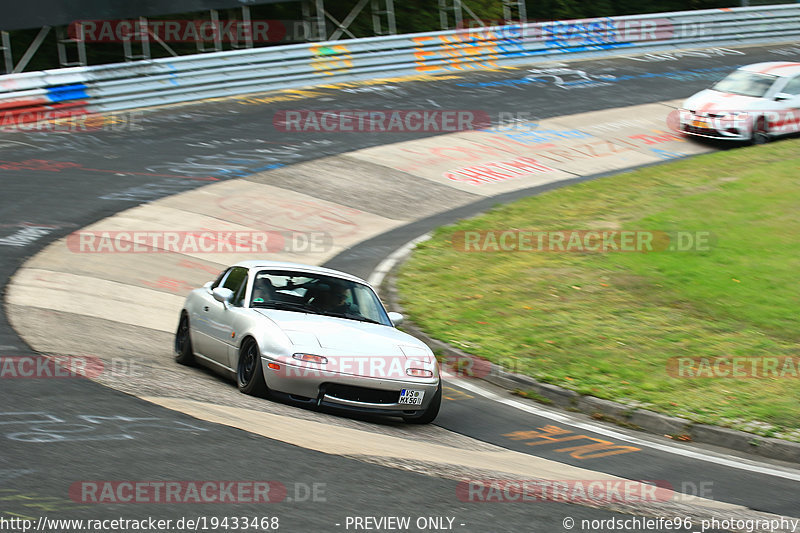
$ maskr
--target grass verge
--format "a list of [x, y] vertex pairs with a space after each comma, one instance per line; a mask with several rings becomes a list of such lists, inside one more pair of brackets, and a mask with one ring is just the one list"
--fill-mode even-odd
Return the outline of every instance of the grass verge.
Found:
[[[721, 357], [772, 358], [800, 356], [798, 335], [800, 251], [800, 138], [765, 145], [709, 154], [573, 186], [497, 207], [481, 216], [438, 229], [431, 240], [420, 244], [401, 270], [398, 283], [402, 303], [412, 319], [433, 336], [517, 372], [583, 393], [694, 420], [800, 441], [800, 368], [782, 367], [770, 377], [750, 378], [700, 377], [678, 377], [667, 369], [675, 359], [691, 357], [713, 362]], [[709, 249], [634, 253], [462, 252], [457, 231], [548, 230], [651, 230], [713, 236]]]

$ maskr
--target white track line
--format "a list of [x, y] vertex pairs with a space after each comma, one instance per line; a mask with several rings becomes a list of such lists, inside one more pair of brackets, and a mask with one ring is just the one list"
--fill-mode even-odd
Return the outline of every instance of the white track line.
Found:
[[654, 442], [619, 432], [609, 428], [588, 422], [578, 421], [568, 415], [539, 408], [539, 407], [509, 398], [504, 398], [473, 383], [468, 382], [462, 379], [449, 379], [455, 376], [445, 375], [449, 381], [469, 391], [496, 402], [539, 416], [569, 425], [573, 427], [607, 436], [619, 440], [661, 451], [733, 468], [774, 476], [796, 481], [800, 481], [800, 471], [786, 468], [773, 467], [747, 459], [708, 451], [698, 451], [687, 448]]
[[396, 250], [379, 264], [371, 274], [367, 280], [371, 287], [378, 288], [387, 274], [391, 271], [394, 266], [404, 255], [408, 253], [419, 243], [430, 239], [430, 233], [426, 233], [410, 241]]
[[[800, 482], [800, 470], [768, 466], [748, 459], [706, 451], [700, 451], [654, 442], [625, 434], [606, 427], [587, 422], [576, 420], [568, 415], [547, 410], [509, 398], [505, 398], [474, 384], [443, 372], [449, 381], [463, 388], [493, 401], [539, 416], [569, 425], [577, 428], [656, 450], [741, 470], [783, 478]], [[378, 287], [385, 277], [402, 257], [411, 251], [416, 244], [430, 239], [429, 233], [416, 238], [399, 248], [380, 263], [368, 278], [368, 283], [374, 287]]]

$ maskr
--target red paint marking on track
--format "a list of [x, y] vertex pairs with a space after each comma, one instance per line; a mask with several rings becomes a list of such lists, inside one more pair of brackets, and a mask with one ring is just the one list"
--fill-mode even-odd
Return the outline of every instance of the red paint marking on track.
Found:
[[[201, 181], [219, 181], [219, 178], [208, 176], [198, 176], [200, 177], [178, 175], [116, 170], [87, 168], [83, 167], [78, 163], [58, 161], [42, 160], [10, 161], [4, 160], [0, 160], [0, 170], [38, 170], [59, 172], [67, 168], [71, 168], [79, 170], [117, 174], [123, 174], [174, 178], [187, 179]], [[13, 165], [17, 166], [14, 168], [8, 168]]]
[[[49, 104], [45, 103], [41, 104], [36, 104], [32, 102], [26, 102], [27, 105], [21, 106], [14, 102], [10, 102], [4, 109], [6, 109], [3, 113], [3, 126], [11, 126], [21, 124], [25, 124], [51, 121], [66, 118], [84, 117], [90, 114], [86, 107], [90, 103], [85, 100], [76, 100], [68, 102]], [[11, 124], [7, 124], [11, 118]]]
[[0, 109], [8, 109], [24, 107], [34, 107], [39, 108], [44, 106], [50, 102], [44, 96], [37, 98], [28, 98], [10, 99], [0, 103]]

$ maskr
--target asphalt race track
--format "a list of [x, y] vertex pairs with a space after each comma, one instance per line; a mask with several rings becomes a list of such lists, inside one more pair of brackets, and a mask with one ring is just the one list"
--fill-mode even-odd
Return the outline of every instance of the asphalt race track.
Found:
[[[504, 503], [461, 501], [457, 479], [486, 478], [484, 471], [461, 472], [431, 471], [422, 456], [414, 463], [319, 451], [331, 443], [312, 442], [320, 434], [309, 434], [309, 446], [271, 437], [269, 426], [260, 433], [211, 422], [199, 412], [194, 417], [135, 397], [156, 395], [152, 383], [119, 388], [125, 393], [84, 379], [0, 379], [0, 518], [169, 519], [238, 516], [278, 519], [281, 530], [293, 532], [361, 531], [348, 517], [408, 516], [434, 519], [411, 531], [457, 530], [467, 532], [566, 531], [566, 516], [577, 520], [576, 531], [607, 531], [610, 527], [581, 528], [581, 521], [636, 516], [702, 517], [692, 505], [609, 505], [602, 509], [558, 502]], [[276, 112], [295, 109], [479, 109], [496, 121], [499, 116], [533, 120], [684, 98], [740, 65], [762, 61], [799, 60], [798, 46], [774, 45], [671, 55], [570, 62], [568, 68], [587, 75], [525, 83], [529, 67], [351, 87], [322, 87], [293, 92], [291, 99], [266, 95], [141, 111], [131, 123], [89, 132], [5, 132], [0, 135], [0, 178], [4, 187], [0, 207], [0, 275], [4, 287], [25, 261], [67, 234], [135, 206], [215, 183], [348, 152], [436, 134], [416, 132], [377, 134], [279, 131], [273, 123]], [[489, 451], [501, 448], [587, 470], [588, 478], [599, 472], [630, 479], [668, 483], [675, 491], [722, 503], [718, 516], [759, 517], [759, 512], [800, 517], [800, 472], [795, 466], [706, 447], [691, 446], [548, 410], [477, 382], [448, 382], [447, 399], [433, 428], [409, 428], [393, 421], [352, 418], [280, 405], [278, 413], [305, 421], [433, 443], [447, 435], [455, 451], [482, 445]], [[198, 504], [158, 503], [91, 503], [74, 492], [92, 482], [159, 481], [269, 481], [275, 503]], [[481, 211], [499, 201], [464, 192], [462, 208], [437, 213], [436, 200], [420, 193], [416, 200], [435, 214], [369, 238], [329, 259], [325, 264], [366, 278], [389, 253], [434, 227]], [[185, 397], [225, 405], [231, 402], [256, 411], [264, 401], [241, 396], [231, 384], [194, 368], [191, 384], [201, 385]], [[574, 451], [532, 434], [552, 425], [576, 438], [614, 442], [627, 452], [598, 457]], [[76, 324], [67, 339], [51, 338], [52, 345], [82, 343], [88, 351], [137, 351], [136, 333], [110, 347], [100, 331]], [[0, 357], [36, 355], [10, 328], [5, 300], [0, 319]], [[185, 386], [178, 372], [158, 375], [161, 396]], [[156, 332], [140, 341], [162, 343], [165, 360], [170, 357], [169, 335]], [[535, 192], [526, 188], [502, 195], [507, 200]], [[362, 191], [348, 201], [369, 204], [369, 194]], [[64, 311], [44, 311], [52, 319], [70, 320]], [[635, 531], [675, 531], [662, 526], [629, 528]], [[75, 294], [94, 292], [93, 286], [75, 286]], [[574, 180], [593, 178], [599, 171], [572, 176]], [[305, 190], [302, 182], [275, 185]], [[396, 210], [413, 212], [414, 201]], [[168, 530], [204, 529], [173, 525]], [[313, 175], [306, 187], [314, 194]], [[51, 526], [43, 530], [72, 530]]]

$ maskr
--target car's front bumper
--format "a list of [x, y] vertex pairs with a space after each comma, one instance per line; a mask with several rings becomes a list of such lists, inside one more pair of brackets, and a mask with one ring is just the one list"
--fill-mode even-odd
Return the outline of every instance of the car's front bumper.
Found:
[[[311, 370], [306, 366], [296, 366], [262, 355], [262, 365], [266, 382], [270, 390], [286, 394], [298, 400], [364, 412], [377, 412], [386, 414], [407, 415], [426, 409], [430, 404], [440, 384], [439, 376], [404, 380], [369, 377], [321, 370]], [[422, 403], [418, 405], [399, 404], [400, 395], [403, 388], [424, 392]], [[269, 367], [270, 362], [281, 367], [277, 370]]]
[[742, 118], [726, 118], [721, 116], [704, 114], [700, 115], [690, 111], [684, 110], [680, 111], [679, 130], [684, 133], [690, 135], [708, 138], [729, 140], [736, 141], [745, 141], [750, 140], [752, 133], [752, 128], [749, 119], [745, 114]]
[[689, 125], [682, 124], [680, 131], [686, 134], [701, 137], [737, 141], [745, 141], [750, 140], [750, 132], [744, 133], [738, 131], [737, 132], [722, 130], [722, 131], [712, 128], [701, 128]]

